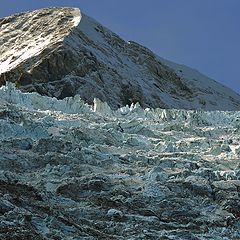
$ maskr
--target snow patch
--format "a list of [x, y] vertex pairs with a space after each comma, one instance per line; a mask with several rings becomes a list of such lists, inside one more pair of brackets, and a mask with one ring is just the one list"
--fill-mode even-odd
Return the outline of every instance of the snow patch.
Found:
[[82, 16], [80, 10], [81, 9], [75, 8], [74, 7], [73, 15], [74, 19], [73, 17], [73, 23], [74, 27], [78, 26], [81, 20]]

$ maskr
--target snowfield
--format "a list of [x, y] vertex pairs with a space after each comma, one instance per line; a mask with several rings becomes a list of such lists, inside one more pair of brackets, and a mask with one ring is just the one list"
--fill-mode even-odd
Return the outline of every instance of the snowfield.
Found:
[[0, 239], [174, 239], [178, 240], [197, 239], [231, 240], [240, 238], [240, 199], [239, 195], [240, 183], [240, 111], [196, 111], [141, 108], [139, 104], [123, 107], [114, 111], [106, 104], [95, 98], [93, 106], [88, 105], [78, 96], [61, 100], [42, 96], [36, 93], [21, 93], [11, 82], [0, 88]]

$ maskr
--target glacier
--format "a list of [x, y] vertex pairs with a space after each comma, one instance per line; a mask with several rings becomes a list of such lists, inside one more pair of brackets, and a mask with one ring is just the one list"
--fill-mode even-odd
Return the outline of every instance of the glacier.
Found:
[[33, 93], [24, 93], [18, 90], [12, 82], [0, 87], [0, 239], [176, 239], [180, 240], [193, 239], [240, 239], [240, 199], [239, 195], [240, 183], [240, 111], [216, 111], [142, 108], [138, 103], [112, 110], [107, 104], [96, 98], [93, 105], [86, 104], [79, 95], [61, 100]]

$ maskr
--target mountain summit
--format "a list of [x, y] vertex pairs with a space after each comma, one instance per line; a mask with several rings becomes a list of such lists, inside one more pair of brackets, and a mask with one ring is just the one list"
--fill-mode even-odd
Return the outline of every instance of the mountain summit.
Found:
[[223, 110], [240, 110], [240, 95], [203, 75], [197, 71], [182, 65], [176, 64], [161, 58], [148, 49], [132, 41], [126, 42], [117, 35], [75, 8], [47, 8], [30, 12], [22, 13], [0, 19], [1, 32], [0, 37], [0, 86], [7, 81], [15, 82], [22, 91], [35, 92], [61, 99], [78, 94], [88, 103], [92, 103], [94, 98], [98, 98], [102, 101], [107, 102], [111, 108], [115, 109], [124, 105], [139, 102], [142, 107], [188, 109]]
[[[160, 239], [183, 240], [190, 239], [207, 240], [227, 240], [240, 239], [240, 147], [239, 143], [240, 127], [240, 111], [201, 111], [219, 109], [235, 110], [240, 108], [240, 96], [227, 88], [191, 69], [162, 59], [146, 48], [134, 42], [126, 42], [94, 20], [80, 13], [79, 9], [69, 8], [50, 8], [16, 15], [0, 20], [1, 29], [0, 40], [1, 45], [0, 52], [1, 85], [0, 90], [0, 239], [8, 240], [27, 239], [42, 240], [59, 239], [104, 240], [145, 239]], [[184, 108], [201, 110], [167, 109], [162, 108]]]

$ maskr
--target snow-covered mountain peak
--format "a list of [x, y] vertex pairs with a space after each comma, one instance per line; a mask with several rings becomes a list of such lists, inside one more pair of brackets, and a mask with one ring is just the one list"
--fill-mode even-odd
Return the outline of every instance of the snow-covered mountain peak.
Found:
[[65, 36], [71, 32], [72, 28], [79, 24], [81, 17], [79, 9], [63, 8], [58, 9], [52, 8], [48, 8], [44, 9], [38, 10], [32, 12], [22, 13], [11, 16], [0, 20], [1, 28], [1, 37], [0, 60], [0, 73], [3, 73], [16, 67], [24, 61], [42, 53], [45, 49], [50, 47], [63, 40]]
[[0, 41], [1, 45], [0, 54], [0, 62], [1, 84], [12, 80], [21, 90], [31, 92], [35, 91], [41, 94], [61, 99], [79, 94], [85, 102], [92, 104], [95, 97], [106, 103], [113, 109], [129, 104], [139, 102], [142, 107], [188, 109], [223, 110], [240, 110], [240, 96], [231, 90], [193, 70], [187, 67], [170, 62], [159, 57], [148, 49], [132, 41], [126, 42], [117, 35], [93, 19], [80, 12], [77, 8], [48, 8], [11, 16], [0, 20], [1, 30]]
[[104, 239], [170, 239], [175, 240], [196, 239], [203, 240], [210, 239], [225, 240], [240, 239], [240, 198], [239, 194], [240, 184], [240, 111], [205, 111], [209, 110], [239, 110], [240, 98], [236, 93], [190, 68], [170, 62], [157, 56], [150, 50], [132, 41], [127, 42], [91, 18], [72, 8], [50, 8], [24, 13], [1, 19], [0, 50], [1, 79], [0, 94], [0, 239], [82, 239], [87, 240]]

